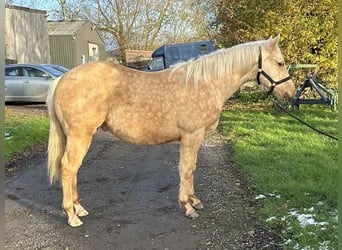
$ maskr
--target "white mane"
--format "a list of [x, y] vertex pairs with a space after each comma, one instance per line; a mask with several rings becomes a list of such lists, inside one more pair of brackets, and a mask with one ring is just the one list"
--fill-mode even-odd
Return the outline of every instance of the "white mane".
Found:
[[204, 79], [204, 81], [210, 81], [214, 79], [220, 79], [223, 77], [228, 75], [237, 70], [240, 70], [252, 67], [252, 65], [256, 63], [259, 53], [259, 46], [265, 46], [269, 41], [267, 40], [260, 40], [262, 41], [251, 42], [237, 45], [230, 48], [224, 48], [203, 56], [197, 59], [192, 59], [186, 62], [182, 62], [175, 65], [171, 73], [171, 75], [174, 71], [184, 67], [186, 71], [186, 81], [187, 83], [192, 76], [193, 78], [194, 84], [197, 85], [200, 79]]

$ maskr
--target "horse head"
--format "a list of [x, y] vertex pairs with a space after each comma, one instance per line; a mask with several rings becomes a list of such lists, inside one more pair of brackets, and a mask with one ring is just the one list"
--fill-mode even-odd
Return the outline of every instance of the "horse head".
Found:
[[275, 94], [276, 98], [283, 101], [291, 99], [294, 95], [295, 90], [295, 86], [289, 75], [288, 71], [285, 64], [284, 58], [279, 48], [278, 44], [280, 37], [279, 35], [274, 38], [270, 38], [267, 42], [265, 46], [259, 48], [258, 66], [257, 79], [258, 84], [268, 91], [269, 94]]

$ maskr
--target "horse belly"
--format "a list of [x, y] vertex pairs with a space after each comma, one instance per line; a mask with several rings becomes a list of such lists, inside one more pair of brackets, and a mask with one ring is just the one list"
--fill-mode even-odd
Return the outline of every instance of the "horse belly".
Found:
[[167, 142], [179, 140], [180, 136], [179, 130], [177, 126], [175, 121], [171, 119], [167, 116], [162, 116], [147, 114], [131, 114], [123, 112], [119, 114], [114, 115], [103, 124], [102, 128], [110, 131], [117, 137], [121, 140], [136, 144], [153, 145], [167, 143]]

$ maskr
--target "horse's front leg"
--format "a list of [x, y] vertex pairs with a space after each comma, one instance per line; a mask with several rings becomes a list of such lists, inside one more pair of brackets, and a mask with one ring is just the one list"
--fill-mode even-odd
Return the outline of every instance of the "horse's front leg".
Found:
[[193, 133], [186, 133], [182, 134], [181, 142], [180, 147], [180, 159], [179, 168], [180, 180], [179, 199], [179, 203], [184, 207], [186, 215], [192, 218], [198, 217], [199, 216], [195, 209], [202, 209], [203, 207], [201, 202], [195, 194], [194, 187], [194, 174], [196, 169], [197, 153], [202, 142], [204, 137], [204, 130], [200, 130]]

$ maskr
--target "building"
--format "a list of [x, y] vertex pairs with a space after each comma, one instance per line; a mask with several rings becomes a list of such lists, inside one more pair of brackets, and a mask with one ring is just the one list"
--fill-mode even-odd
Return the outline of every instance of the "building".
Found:
[[76, 66], [93, 60], [104, 59], [106, 58], [105, 46], [104, 42], [92, 23], [87, 20], [70, 20], [66, 21], [48, 21], [48, 30], [50, 47], [51, 63], [61, 65], [70, 69]]
[[50, 53], [46, 11], [11, 5], [5, 5], [5, 55], [6, 63], [50, 63]]

